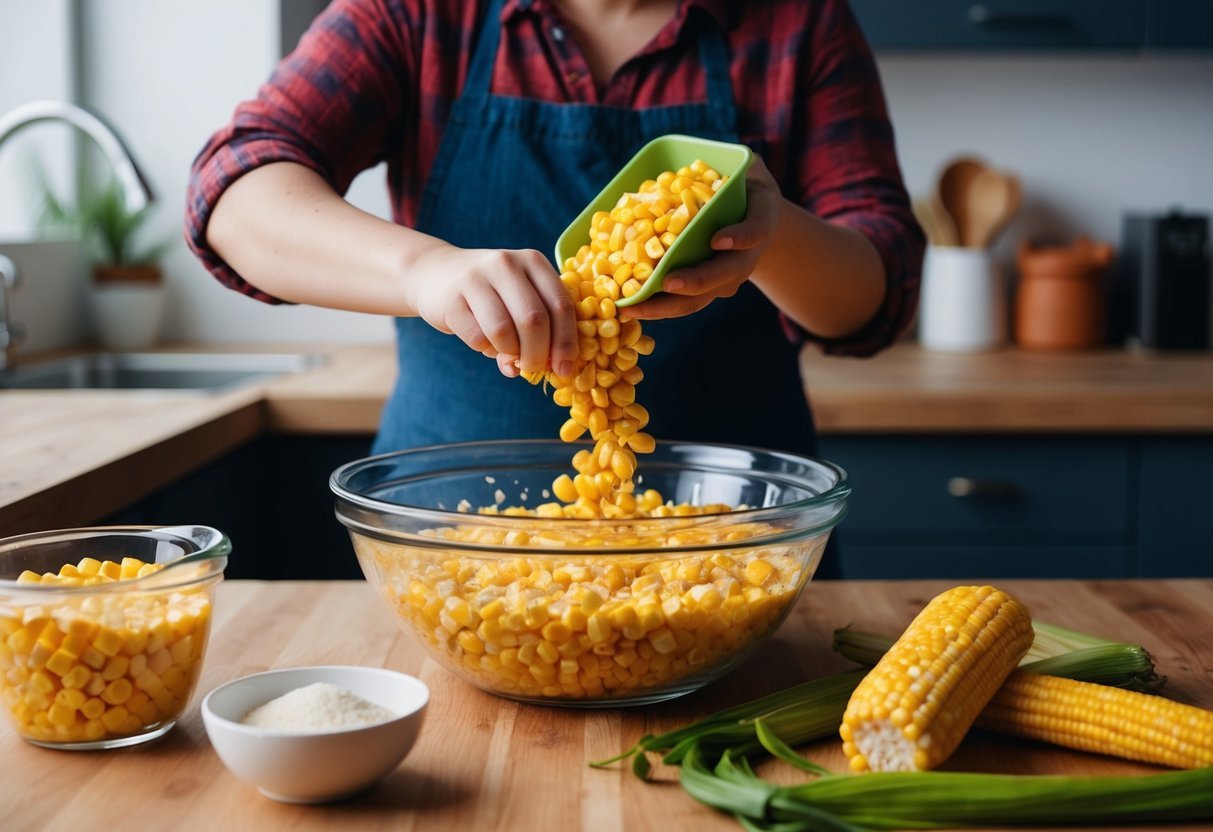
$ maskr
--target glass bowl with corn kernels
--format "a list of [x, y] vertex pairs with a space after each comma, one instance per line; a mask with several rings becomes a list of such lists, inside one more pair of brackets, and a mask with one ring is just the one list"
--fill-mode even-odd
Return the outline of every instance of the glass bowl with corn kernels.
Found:
[[226, 565], [231, 543], [221, 531], [203, 526], [172, 527], [97, 527], [32, 533], [0, 540], [0, 709], [20, 736], [36, 745], [64, 749], [100, 749], [124, 747], [150, 741], [168, 732], [187, 706], [198, 679], [210, 629], [213, 593]]
[[851, 489], [844, 470], [828, 462], [764, 449], [659, 441], [634, 476], [634, 508], [629, 517], [582, 519], [552, 491], [569, 467], [569, 444], [554, 439], [465, 443], [408, 450], [355, 461], [338, 468], [330, 478], [338, 519], [348, 528], [362, 570], [408, 631], [445, 667], [484, 691], [530, 703], [578, 707], [601, 707], [646, 704], [687, 694], [733, 669], [775, 632], [816, 570], [831, 530], [844, 518]]

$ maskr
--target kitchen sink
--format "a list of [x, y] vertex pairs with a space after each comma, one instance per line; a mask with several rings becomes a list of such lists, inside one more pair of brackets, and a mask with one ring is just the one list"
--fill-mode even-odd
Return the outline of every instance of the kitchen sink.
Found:
[[131, 353], [103, 352], [30, 364], [0, 373], [0, 389], [23, 390], [105, 389], [118, 390], [195, 390], [220, 391], [289, 373], [301, 372], [324, 364], [324, 356], [309, 354], [197, 353]]

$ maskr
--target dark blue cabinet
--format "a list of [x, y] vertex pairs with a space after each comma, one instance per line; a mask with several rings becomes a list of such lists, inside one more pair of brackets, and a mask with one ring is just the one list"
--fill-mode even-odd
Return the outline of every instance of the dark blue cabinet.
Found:
[[1145, 47], [1149, 50], [1213, 50], [1213, 0], [1153, 0], [1148, 6]]
[[970, 50], [974, 51], [1097, 50], [1127, 51], [1154, 50], [1207, 50], [1213, 48], [1213, 0], [917, 0], [851, 0], [851, 5], [870, 43], [878, 50]]
[[1213, 436], [1167, 437], [1137, 436], [1102, 437], [990, 436], [824, 436], [820, 454], [847, 469], [854, 490], [849, 513], [839, 530], [840, 572], [846, 578], [1130, 577], [1213, 576]]
[[945, 578], [960, 581], [980, 581], [1007, 578], [1118, 578], [1129, 574], [1133, 557], [1132, 547], [1125, 544], [1003, 544], [991, 543], [877, 544], [857, 542], [844, 530], [839, 548], [841, 577], [848, 579], [894, 579]]
[[823, 437], [823, 454], [847, 469], [856, 489], [847, 521], [875, 539], [925, 533], [944, 540], [977, 532], [1012, 539], [1100, 534], [1119, 536], [1126, 532], [1129, 503], [1130, 459], [1123, 442], [1115, 440], [985, 436], [939, 437], [923, 436], [867, 438]]
[[1213, 439], [1188, 437], [1158, 437], [1143, 440], [1140, 451], [1139, 508], [1140, 547], [1137, 574], [1144, 576], [1213, 576]]

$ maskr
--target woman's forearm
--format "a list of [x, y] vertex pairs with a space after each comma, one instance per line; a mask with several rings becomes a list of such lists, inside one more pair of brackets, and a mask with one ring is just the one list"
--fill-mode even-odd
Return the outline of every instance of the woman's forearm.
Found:
[[361, 312], [406, 316], [417, 314], [403, 277], [417, 260], [447, 245], [442, 241], [373, 216], [349, 204], [320, 176], [305, 166], [282, 161], [252, 170], [228, 187], [216, 205], [207, 228], [207, 242], [244, 279], [262, 291], [287, 301]]
[[856, 332], [871, 320], [883, 302], [886, 284], [885, 269], [877, 250], [863, 234], [850, 228], [829, 223], [785, 199], [781, 201], [778, 226], [774, 239], [749, 278], [775, 305], [797, 324], [815, 335], [826, 338], [840, 338]]
[[562, 375], [570, 374], [578, 346], [572, 300], [546, 256], [535, 250], [464, 249], [370, 215], [348, 204], [316, 172], [295, 163], [276, 163], [254, 169], [229, 186], [218, 201], [207, 228], [207, 243], [251, 285], [282, 300], [346, 310], [408, 317], [419, 316], [440, 332], [458, 336], [469, 347], [495, 359], [505, 375], [556, 369]]

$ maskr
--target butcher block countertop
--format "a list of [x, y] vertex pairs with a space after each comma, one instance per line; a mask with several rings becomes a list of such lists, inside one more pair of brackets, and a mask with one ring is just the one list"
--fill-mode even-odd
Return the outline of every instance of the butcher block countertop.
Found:
[[[320, 353], [328, 360], [315, 369], [227, 392], [0, 391], [0, 535], [83, 522], [114, 512], [264, 433], [372, 435], [396, 372], [392, 345], [258, 345], [225, 345], [232, 350]], [[1092, 433], [1213, 433], [1213, 353], [1196, 353], [1147, 356], [1118, 351], [1066, 354], [1030, 353], [1014, 350], [972, 355], [932, 353], [904, 342], [869, 360], [827, 358], [807, 349], [802, 366], [820, 432], [827, 434], [900, 433]]]
[[[741, 829], [733, 820], [696, 803], [675, 783], [673, 769], [655, 765], [655, 782], [643, 783], [621, 768], [591, 770], [585, 763], [615, 755], [646, 733], [661, 733], [726, 707], [850, 666], [830, 650], [831, 630], [847, 624], [895, 634], [934, 595], [957, 581], [811, 583], [783, 627], [748, 664], [702, 691], [658, 706], [584, 711], [523, 705], [481, 693], [431, 662], [363, 582], [233, 582], [219, 586], [212, 637], [198, 689], [181, 723], [163, 739], [141, 747], [105, 752], [56, 752], [24, 743], [6, 726], [0, 730], [0, 757], [4, 762], [0, 812], [6, 832], [49, 829], [300, 830], [549, 830], [699, 832]], [[202, 727], [198, 703], [206, 692], [238, 676], [274, 668], [321, 664], [382, 666], [420, 676], [431, 688], [431, 700], [419, 741], [400, 767], [369, 792], [341, 803], [310, 807], [273, 803], [229, 773], [212, 750]], [[1147, 646], [1168, 679], [1168, 697], [1213, 709], [1213, 645], [1206, 636], [1213, 613], [1213, 580], [1103, 582], [1009, 580], [998, 584], [1025, 602], [1037, 619]], [[947, 765], [947, 769], [1012, 773], [1147, 774], [1161, 769], [1020, 741], [974, 733]], [[837, 772], [845, 770], [838, 740], [824, 740], [803, 750]], [[805, 777], [780, 763], [766, 763], [761, 772], [788, 784]]]

